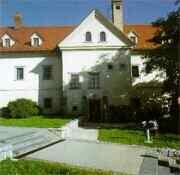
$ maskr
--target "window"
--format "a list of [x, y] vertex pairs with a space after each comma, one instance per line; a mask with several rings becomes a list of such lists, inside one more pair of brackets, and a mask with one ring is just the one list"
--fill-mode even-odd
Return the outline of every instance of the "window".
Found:
[[53, 108], [52, 107], [52, 98], [44, 98], [44, 108], [49, 109]]
[[22, 67], [17, 67], [16, 70], [16, 80], [23, 80], [24, 78], [24, 68]]
[[126, 68], [126, 64], [120, 63], [119, 67], [120, 71], [124, 71]]
[[9, 49], [10, 45], [10, 40], [11, 39], [7, 38], [5, 40], [5, 47], [8, 47]]
[[107, 64], [108, 70], [112, 70], [113, 69], [113, 65], [112, 64], [108, 64], [108, 66]]
[[72, 108], [72, 112], [77, 112], [78, 108], [77, 106], [73, 106]]
[[101, 32], [100, 35], [100, 40], [101, 42], [105, 42], [106, 40], [106, 33], [105, 32]]
[[87, 42], [91, 42], [92, 41], [92, 37], [91, 32], [86, 32], [86, 40]]
[[131, 36], [130, 38], [132, 42], [136, 44], [136, 37], [135, 36]]
[[51, 80], [53, 78], [52, 73], [52, 66], [50, 65], [46, 65], [48, 66], [43, 66], [43, 80]]
[[100, 88], [100, 82], [99, 73], [89, 73], [89, 79], [88, 86], [89, 84], [89, 89], [96, 89]]
[[140, 76], [139, 73], [139, 67], [137, 66], [132, 66], [132, 76], [135, 77], [139, 77]]
[[118, 6], [117, 4], [116, 9], [118, 9], [119, 11], [120, 8], [119, 4]]
[[37, 38], [33, 38], [33, 46], [38, 47], [40, 45], [39, 38], [35, 37]]
[[80, 88], [79, 75], [80, 74], [71, 74], [70, 87], [70, 89], [79, 89]]

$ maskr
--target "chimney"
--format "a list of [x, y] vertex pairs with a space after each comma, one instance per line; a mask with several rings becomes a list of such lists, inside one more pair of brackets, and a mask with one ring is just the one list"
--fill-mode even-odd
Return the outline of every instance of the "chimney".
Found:
[[112, 20], [115, 26], [122, 31], [123, 31], [123, 0], [111, 0], [112, 4]]
[[15, 17], [14, 15], [15, 29], [18, 29], [22, 27], [22, 15], [18, 12], [17, 11]]

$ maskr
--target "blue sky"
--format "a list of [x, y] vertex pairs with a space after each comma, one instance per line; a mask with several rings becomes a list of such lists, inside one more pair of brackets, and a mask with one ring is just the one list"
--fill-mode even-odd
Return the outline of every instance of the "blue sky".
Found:
[[[17, 11], [23, 13], [23, 23], [28, 26], [53, 25], [71, 25], [78, 24], [89, 12], [91, 10], [95, 8], [100, 10], [103, 14], [109, 18], [111, 17], [111, 9], [110, 0], [0, 0], [0, 25], [7, 26], [13, 25], [12, 17], [14, 16]], [[166, 16], [168, 12], [176, 8], [174, 4], [174, 0], [124, 0], [124, 18], [126, 23], [149, 23], [160, 17]]]

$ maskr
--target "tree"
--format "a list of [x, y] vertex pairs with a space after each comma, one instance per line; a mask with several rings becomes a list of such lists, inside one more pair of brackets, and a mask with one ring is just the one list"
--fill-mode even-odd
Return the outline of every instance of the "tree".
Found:
[[[180, 38], [179, 40], [180, 36], [179, 37], [180, 31], [180, 8], [176, 8], [178, 9], [174, 11], [169, 13], [169, 15], [165, 18], [161, 18], [154, 22], [153, 21], [153, 26], [157, 27], [157, 31], [153, 38], [151, 40], [157, 47], [154, 49], [148, 51], [147, 54], [148, 58], [146, 65], [146, 72], [150, 72], [157, 69], [164, 70], [166, 74], [166, 79], [164, 82], [164, 91], [169, 93], [170, 94], [172, 99], [171, 112], [171, 116], [173, 117], [174, 125], [176, 125], [176, 132], [180, 133], [180, 104], [178, 104], [178, 98], [180, 98]], [[175, 3], [179, 6], [179, 0]]]

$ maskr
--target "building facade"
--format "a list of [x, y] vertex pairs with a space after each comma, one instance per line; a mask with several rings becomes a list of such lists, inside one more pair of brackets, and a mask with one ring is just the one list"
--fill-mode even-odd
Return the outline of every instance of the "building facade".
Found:
[[90, 114], [92, 121], [98, 113], [99, 119], [105, 116], [108, 105], [125, 105], [129, 103], [129, 89], [135, 84], [157, 78], [156, 73], [149, 75], [143, 73], [144, 66], [143, 53], [144, 50], [154, 47], [148, 40], [152, 37], [156, 30], [150, 25], [127, 25], [123, 23], [123, 0], [112, 0], [113, 23], [107, 19], [98, 11], [94, 10], [77, 26], [41, 27], [29, 27], [23, 26], [21, 14], [15, 14], [15, 27], [4, 27], [0, 29], [0, 36], [1, 40], [0, 47], [0, 81], [2, 82], [0, 88], [0, 108], [6, 106], [8, 102], [20, 98], [25, 98], [30, 99], [38, 103], [42, 108], [45, 113], [57, 113], [62, 112], [70, 114], [82, 114], [86, 113]]

